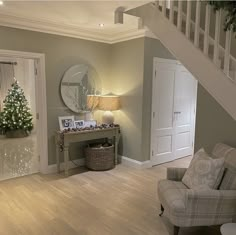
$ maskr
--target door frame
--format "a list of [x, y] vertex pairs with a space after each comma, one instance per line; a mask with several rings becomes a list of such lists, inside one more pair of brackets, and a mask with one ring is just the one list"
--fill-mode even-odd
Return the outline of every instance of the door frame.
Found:
[[37, 72], [35, 80], [36, 100], [36, 107], [39, 118], [38, 123], [37, 138], [39, 138], [37, 141], [38, 145], [39, 161], [39, 171], [42, 173], [48, 173], [48, 151], [47, 118], [47, 108], [46, 89], [46, 85], [45, 62], [45, 54], [39, 53], [24, 52], [22, 51], [4, 50], [0, 49], [0, 56], [3, 57], [13, 58], [32, 59], [35, 61], [35, 67]]
[[[152, 85], [151, 102], [151, 123], [150, 140], [150, 161], [153, 167], [153, 164], [153, 127], [154, 126], [153, 119], [153, 113], [154, 115], [153, 106], [153, 98], [154, 90], [153, 92], [154, 87], [153, 86], [153, 82], [155, 78], [156, 74], [155, 67], [155, 63], [159, 62], [160, 63], [170, 63], [184, 66], [178, 60], [170, 59], [165, 59], [157, 57], [154, 57], [153, 60], [153, 68]], [[195, 100], [194, 102], [195, 104], [194, 110], [195, 114], [193, 122], [193, 148], [192, 155], [194, 155], [195, 136], [196, 119], [197, 99], [197, 94], [198, 84], [197, 82]]]

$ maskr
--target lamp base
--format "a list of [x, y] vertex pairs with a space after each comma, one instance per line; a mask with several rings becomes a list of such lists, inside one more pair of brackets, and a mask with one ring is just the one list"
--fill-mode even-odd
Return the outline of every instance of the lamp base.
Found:
[[93, 120], [93, 111], [89, 111], [91, 112], [86, 112], [85, 115], [85, 119], [86, 121], [90, 121]]
[[105, 124], [109, 125], [114, 123], [114, 116], [112, 112], [110, 111], [105, 111], [103, 114], [102, 118], [102, 122]]

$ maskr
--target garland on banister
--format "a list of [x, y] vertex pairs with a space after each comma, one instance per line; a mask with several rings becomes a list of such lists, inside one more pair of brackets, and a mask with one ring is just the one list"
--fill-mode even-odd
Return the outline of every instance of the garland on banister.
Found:
[[226, 31], [229, 30], [233, 30], [231, 31], [236, 32], [236, 1], [207, 1], [207, 3], [214, 7], [214, 10], [220, 10], [220, 9], [224, 10], [227, 14], [225, 18], [224, 26], [224, 30]]

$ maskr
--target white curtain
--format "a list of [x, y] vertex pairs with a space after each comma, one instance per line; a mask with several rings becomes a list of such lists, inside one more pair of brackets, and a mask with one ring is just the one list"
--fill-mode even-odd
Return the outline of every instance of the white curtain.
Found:
[[7, 94], [8, 90], [9, 88], [10, 90], [11, 84], [12, 84], [14, 80], [13, 76], [14, 76], [13, 66], [11, 65], [4, 64], [0, 64], [0, 111], [2, 111], [4, 106], [3, 103], [4, 100]]

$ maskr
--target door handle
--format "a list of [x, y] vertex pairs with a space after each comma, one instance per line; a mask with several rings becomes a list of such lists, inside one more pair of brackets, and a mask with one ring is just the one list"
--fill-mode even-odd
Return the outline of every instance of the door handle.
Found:
[[177, 121], [179, 116], [178, 115], [182, 113], [179, 111], [175, 111], [173, 117], [174, 115], [173, 120], [176, 122]]

